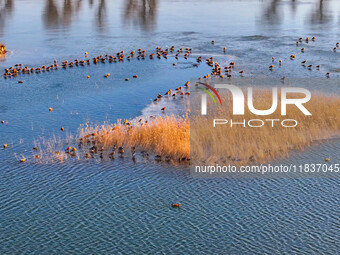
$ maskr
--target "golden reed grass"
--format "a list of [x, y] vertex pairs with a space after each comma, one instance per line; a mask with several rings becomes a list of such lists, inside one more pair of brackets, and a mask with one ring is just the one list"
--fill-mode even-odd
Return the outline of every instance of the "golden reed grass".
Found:
[[126, 149], [134, 147], [136, 151], [141, 150], [150, 152], [162, 156], [168, 157], [172, 159], [190, 158], [190, 124], [188, 116], [171, 116], [160, 117], [148, 119], [146, 124], [144, 120], [140, 122], [136, 121], [130, 125], [127, 125], [119, 121], [115, 124], [105, 124], [101, 126], [93, 126], [85, 125], [80, 132], [79, 139], [82, 144], [89, 144], [108, 150], [112, 149], [114, 146]]
[[[312, 99], [303, 105], [312, 113], [312, 116], [306, 116], [294, 105], [287, 105], [287, 116], [281, 116], [280, 99], [280, 94], [277, 110], [269, 116], [258, 116], [251, 113], [246, 107], [244, 116], [232, 116], [232, 101], [231, 96], [222, 95], [223, 107], [214, 108], [214, 106], [208, 103], [210, 111], [205, 117], [197, 113], [191, 119], [191, 158], [197, 161], [214, 162], [233, 162], [236, 164], [248, 164], [253, 162], [262, 163], [278, 158], [283, 158], [288, 156], [290, 151], [297, 150], [303, 150], [317, 140], [325, 139], [339, 132], [340, 128], [340, 117], [339, 113], [340, 105], [340, 97], [328, 96], [313, 93]], [[272, 128], [272, 122], [267, 122], [264, 126], [257, 128], [247, 126], [245, 127], [238, 125], [232, 127], [225, 125], [217, 125], [214, 129], [213, 124], [213, 119], [231, 119], [235, 122], [247, 121], [251, 119], [294, 119], [298, 122], [298, 126], [289, 128], [283, 127], [280, 122], [276, 122]], [[254, 108], [261, 110], [270, 109], [272, 102], [272, 91], [262, 91], [254, 91]], [[298, 94], [289, 94], [289, 98], [299, 98]]]
[[[132, 150], [149, 152], [176, 161], [185, 158], [196, 162], [215, 162], [239, 164], [263, 163], [274, 159], [287, 157], [292, 150], [303, 150], [314, 142], [339, 133], [340, 127], [340, 98], [335, 96], [327, 96], [313, 93], [312, 99], [304, 105], [311, 112], [313, 116], [306, 116], [296, 107], [292, 105], [287, 105], [287, 116], [281, 116], [280, 107], [270, 116], [256, 116], [246, 109], [245, 116], [232, 116], [232, 99], [226, 95], [221, 95], [224, 107], [215, 107], [208, 99], [208, 115], [203, 116], [198, 112], [188, 109], [190, 116], [168, 116], [144, 119], [140, 121], [135, 120], [130, 123], [124, 123], [120, 120], [114, 124], [92, 125], [86, 124], [81, 128], [77, 137], [70, 136], [66, 145], [74, 146], [75, 141], [79, 143], [79, 150], [72, 154], [65, 152], [65, 143], [55, 138], [54, 141], [44, 141], [42, 145], [36, 145], [46, 149], [41, 149], [40, 158], [44, 157], [50, 161], [63, 161], [69, 157], [80, 159], [87, 155], [94, 156], [90, 148], [94, 146], [102, 153], [111, 152], [113, 147], [123, 147], [125, 151]], [[260, 128], [220, 125], [213, 127], [213, 119], [221, 118], [240, 122], [244, 119], [294, 119], [298, 121], [298, 126], [293, 128], [286, 128], [276, 121], [273, 128], [269, 122]], [[269, 109], [272, 102], [272, 96], [271, 91], [254, 91], [254, 108], [259, 109]], [[298, 95], [290, 95], [290, 97], [298, 97]]]

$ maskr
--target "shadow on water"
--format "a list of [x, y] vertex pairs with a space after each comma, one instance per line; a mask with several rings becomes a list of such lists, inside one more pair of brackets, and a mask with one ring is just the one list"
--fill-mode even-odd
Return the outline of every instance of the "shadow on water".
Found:
[[[266, 5], [268, 5], [264, 8], [263, 17], [263, 23], [279, 24], [283, 24], [283, 19], [285, 14], [283, 10], [288, 4], [290, 7], [290, 11], [293, 17], [296, 13], [298, 4], [301, 4], [301, 2], [294, 0], [287, 1], [279, 0], [272, 0], [268, 3], [266, 0]], [[313, 6], [312, 12], [307, 20], [309, 24], [323, 24], [329, 22], [334, 18], [329, 14], [329, 10], [327, 1], [323, 0], [312, 1]]]
[[153, 29], [155, 24], [156, 24], [158, 0], [127, 0], [126, 3], [124, 13], [124, 19], [125, 23], [131, 22], [135, 25], [139, 25], [144, 30], [151, 30]]

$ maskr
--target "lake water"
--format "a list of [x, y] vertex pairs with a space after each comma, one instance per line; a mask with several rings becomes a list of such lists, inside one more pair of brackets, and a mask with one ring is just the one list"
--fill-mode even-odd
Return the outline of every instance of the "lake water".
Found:
[[[131, 60], [120, 63], [108, 63], [22, 76], [0, 80], [0, 119], [6, 122], [0, 126], [0, 144], [8, 144], [8, 149], [0, 149], [0, 254], [7, 254], [339, 254], [340, 246], [339, 179], [250, 179], [192, 179], [186, 165], [173, 165], [155, 162], [151, 159], [134, 162], [128, 157], [115, 159], [67, 160], [62, 163], [37, 163], [32, 159], [34, 142], [55, 138], [62, 140], [76, 134], [83, 123], [99, 124], [137, 116], [159, 114], [159, 108], [151, 104], [156, 95], [182, 85], [187, 81], [207, 74], [212, 70], [204, 64], [194, 68], [195, 58], [176, 60], [170, 57], [166, 59]], [[246, 70], [245, 77], [324, 78], [327, 71], [334, 78], [340, 78], [340, 55], [331, 50], [340, 39], [340, 4], [337, 0], [329, 1], [234, 1], [150, 0], [104, 1], [2, 0], [0, 4], [0, 42], [5, 43], [9, 51], [5, 58], [0, 59], [1, 70], [19, 63], [31, 67], [52, 64], [55, 58], [59, 63], [65, 60], [83, 59], [86, 51], [90, 57], [143, 48], [148, 53], [154, 52], [156, 47], [193, 47], [193, 56], [213, 56], [221, 64], [236, 60], [237, 68]], [[295, 152], [282, 163], [309, 162], [314, 159], [322, 162], [329, 156], [333, 162], [340, 163], [340, 140], [333, 138], [323, 144], [310, 147], [303, 152]], [[340, 95], [340, 86], [327, 87], [314, 82], [309, 89]], [[295, 44], [299, 37], [316, 36], [316, 41], [304, 45], [306, 51], [303, 55]], [[268, 71], [272, 56], [283, 60], [283, 67]], [[177, 99], [165, 103], [180, 113], [185, 103]], [[314, 65], [321, 64], [320, 71], [306, 69], [299, 63], [305, 59]], [[184, 204], [180, 209], [170, 207], [177, 202]], [[297, 54], [296, 62], [288, 60], [291, 54]], [[28, 162], [20, 163], [20, 157], [26, 157]], [[112, 74], [107, 80], [102, 77], [107, 73]], [[47, 110], [53, 106], [53, 113]]]

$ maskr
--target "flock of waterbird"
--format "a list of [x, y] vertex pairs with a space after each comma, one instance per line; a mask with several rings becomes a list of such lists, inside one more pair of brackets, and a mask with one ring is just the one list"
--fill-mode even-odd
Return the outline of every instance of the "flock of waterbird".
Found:
[[[34, 67], [23, 66], [23, 64], [17, 64], [4, 70], [3, 77], [6, 79], [19, 76], [44, 73], [63, 69], [72, 68], [78, 66], [88, 66], [92, 64], [96, 65], [99, 63], [114, 63], [121, 62], [125, 60], [130, 61], [134, 58], [141, 60], [147, 58], [146, 50], [140, 49], [136, 51], [131, 51], [126, 56], [124, 51], [120, 51], [114, 55], [106, 54], [91, 58], [86, 51], [84, 60], [75, 59], [74, 61], [63, 61], [60, 67], [56, 59], [53, 64], [34, 68]], [[238, 72], [242, 78], [246, 71], [242, 70], [235, 71], [236, 65], [234, 61], [223, 67], [215, 60], [213, 56], [205, 59], [201, 56], [197, 56], [196, 63], [192, 66], [197, 67], [204, 61], [212, 68], [212, 72], [198, 79], [208, 79], [214, 77], [224, 78], [225, 76], [230, 79]], [[169, 48], [165, 48], [157, 47], [155, 52], [148, 55], [150, 59], [159, 58], [157, 59], [173, 57], [177, 60], [181, 57], [187, 59], [192, 56], [193, 48], [180, 48], [176, 51], [174, 45]], [[85, 158], [89, 158], [100, 152], [100, 157], [103, 158], [104, 147], [99, 148], [95, 138], [101, 133], [91, 133], [79, 139], [79, 146], [90, 145], [89, 152], [85, 154]], [[170, 98], [189, 96], [191, 92], [187, 91], [191, 83], [187, 82], [185, 84], [177, 88], [173, 92], [170, 88], [164, 95], [160, 94], [153, 100], [156, 104], [165, 97]], [[308, 38], [307, 36], [304, 40], [301, 36], [296, 42], [296, 46], [301, 46], [301, 52], [305, 54], [306, 48], [302, 44], [316, 41], [316, 37]], [[116, 144], [108, 155], [112, 160], [117, 150], [121, 157], [125, 152], [123, 147], [117, 148]], [[64, 151], [71, 156], [76, 156], [76, 147], [67, 147]], [[132, 121], [124, 120], [123, 125], [133, 129]], [[148, 124], [148, 119], [145, 120], [141, 119], [136, 124], [143, 125]], [[130, 151], [134, 160], [137, 151], [136, 150], [133, 146]], [[272, 63], [269, 67], [270, 71], [275, 68], [274, 63], [276, 58], [272, 57]], [[332, 51], [337, 53], [340, 44], [338, 41]], [[293, 61], [296, 59], [296, 55], [293, 54], [288, 58]], [[148, 152], [142, 151], [143, 157], [149, 157]], [[110, 77], [110, 72], [103, 75], [105, 79]], [[281, 58], [278, 62], [281, 67], [284, 64]], [[304, 66], [309, 62], [304, 60], [300, 63]], [[161, 156], [156, 155], [155, 160], [161, 160]], [[306, 67], [311, 70], [314, 66], [310, 64]], [[159, 110], [164, 113], [166, 110], [166, 106]], [[26, 163], [26, 158], [24, 157], [19, 160]], [[4, 149], [8, 149], [8, 144], [3, 144]], [[330, 77], [331, 73], [327, 71], [326, 77]], [[320, 70], [321, 65], [316, 65], [316, 69]], [[227, 53], [227, 48], [223, 47], [223, 52]], [[23, 84], [24, 80], [19, 80], [18, 83]], [[50, 107], [48, 111], [52, 112], [54, 108]], [[1, 124], [6, 124], [5, 120], [1, 120]], [[34, 158], [39, 159], [40, 155], [35, 155]], [[178, 159], [182, 161], [187, 161], [191, 159]], [[138, 75], [131, 76], [137, 80]], [[154, 119], [156, 116], [150, 116], [149, 119]], [[131, 78], [125, 78], [125, 81], [129, 81]], [[64, 126], [59, 129], [64, 132]], [[32, 149], [37, 152], [37, 146]], [[59, 156], [59, 150], [54, 153]], [[176, 62], [171, 65], [177, 66]], [[215, 44], [214, 39], [211, 44]], [[171, 160], [168, 156], [166, 160]], [[85, 78], [90, 79], [89, 75]], [[115, 128], [110, 131], [114, 132]], [[329, 161], [328, 157], [326, 160]]]

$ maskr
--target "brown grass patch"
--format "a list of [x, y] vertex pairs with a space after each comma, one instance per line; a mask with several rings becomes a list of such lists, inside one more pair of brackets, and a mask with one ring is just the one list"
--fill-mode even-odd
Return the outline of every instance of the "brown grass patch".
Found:
[[145, 120], [127, 125], [119, 121], [115, 124], [107, 124], [100, 126], [92, 126], [86, 125], [80, 132], [80, 143], [84, 145], [86, 144], [93, 145], [100, 149], [111, 150], [114, 146], [126, 149], [134, 147], [137, 151], [140, 150], [147, 151], [155, 154], [173, 159], [189, 158], [190, 154], [190, 123], [188, 117], [165, 116], [152, 119], [148, 119], [148, 123], [145, 123]]
[[[303, 150], [317, 140], [325, 139], [339, 132], [340, 128], [340, 119], [339, 115], [340, 103], [340, 98], [334, 96], [314, 95], [311, 100], [304, 105], [312, 114], [312, 116], [306, 116], [296, 107], [292, 105], [287, 105], [287, 116], [281, 116], [280, 99], [277, 110], [270, 116], [257, 116], [251, 113], [246, 107], [244, 116], [233, 116], [231, 111], [232, 107], [232, 101], [231, 96], [222, 95], [222, 99], [224, 106], [216, 108], [212, 105], [208, 106], [211, 111], [205, 117], [197, 113], [191, 119], [191, 154], [192, 158], [198, 161], [215, 162], [232, 162], [236, 164], [248, 164], [254, 162], [263, 163], [274, 159], [287, 157], [292, 150]], [[226, 119], [240, 122], [244, 120], [255, 119], [294, 119], [298, 121], [298, 126], [291, 128], [285, 128], [277, 121], [273, 128], [270, 123], [266, 123], [263, 127], [257, 128], [247, 127], [220, 125], [213, 128], [213, 119]], [[254, 107], [257, 109], [269, 109], [272, 103], [272, 96], [271, 91], [254, 91]], [[297, 98], [300, 96], [290, 94], [289, 98]]]

